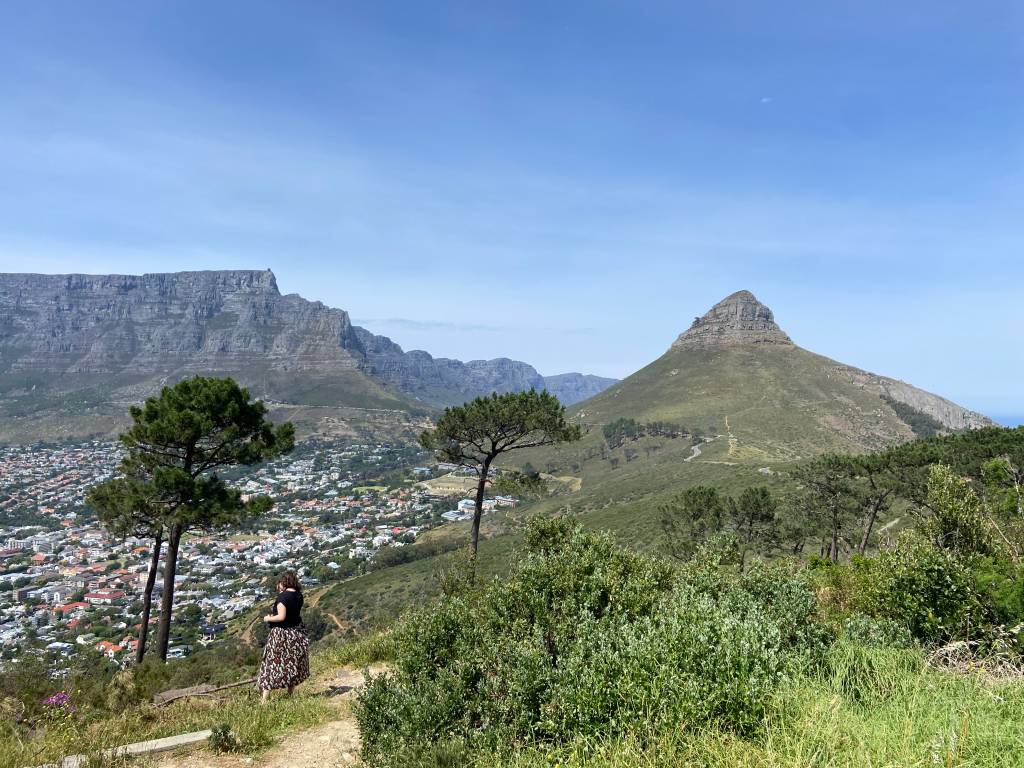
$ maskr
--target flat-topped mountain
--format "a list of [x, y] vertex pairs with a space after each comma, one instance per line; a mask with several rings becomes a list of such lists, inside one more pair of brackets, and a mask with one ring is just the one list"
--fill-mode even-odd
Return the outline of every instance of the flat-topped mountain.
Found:
[[133, 275], [78, 275], [0, 274], [0, 422], [57, 410], [84, 423], [59, 436], [93, 431], [87, 411], [114, 413], [173, 379], [198, 373], [232, 375], [262, 397], [293, 404], [391, 410], [411, 412], [462, 402], [478, 395], [546, 387], [568, 404], [593, 393], [573, 378], [545, 380], [530, 364], [503, 358], [467, 362], [433, 357], [425, 351], [406, 351], [387, 338], [353, 325], [347, 312], [293, 294], [281, 295], [273, 272], [240, 270]]
[[829, 450], [867, 450], [906, 440], [926, 430], [959, 430], [991, 424], [989, 418], [906, 383], [846, 365], [798, 347], [776, 322], [773, 312], [748, 291], [740, 291], [723, 299], [691, 324], [659, 359], [573, 409], [583, 421], [593, 424], [608, 423], [618, 418], [675, 422], [708, 434], [730, 436], [730, 457], [764, 461], [789, 458]]
[[326, 372], [359, 368], [360, 343], [347, 313], [294, 295], [281, 296], [273, 272], [267, 271], [215, 271], [141, 275], [59, 275], [9, 274], [0, 276], [0, 335], [4, 372], [32, 374], [119, 373], [128, 369], [134, 374], [231, 368], [258, 359], [266, 370]]

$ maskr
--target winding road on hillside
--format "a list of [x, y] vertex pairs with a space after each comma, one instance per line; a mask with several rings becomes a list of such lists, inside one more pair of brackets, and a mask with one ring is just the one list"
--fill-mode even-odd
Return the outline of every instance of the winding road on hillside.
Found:
[[690, 456], [685, 458], [683, 461], [687, 463], [697, 458], [701, 453], [701, 442], [692, 446], [692, 452]]
[[[703, 440], [692, 446], [690, 456], [683, 459], [684, 463], [688, 463], [699, 457], [702, 453], [701, 448], [702, 446], [713, 442], [723, 435], [719, 435], [709, 438], [704, 438]], [[729, 431], [728, 418], [726, 416], [726, 430]], [[731, 431], [728, 436], [731, 440], [732, 436]]]

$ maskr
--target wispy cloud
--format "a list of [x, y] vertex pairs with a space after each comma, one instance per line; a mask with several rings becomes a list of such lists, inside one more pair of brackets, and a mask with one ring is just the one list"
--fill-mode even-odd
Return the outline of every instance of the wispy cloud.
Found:
[[408, 318], [393, 317], [389, 318], [353, 318], [354, 324], [366, 327], [371, 330], [385, 328], [394, 330], [421, 331], [436, 331], [484, 333], [539, 333], [562, 335], [576, 335], [596, 332], [596, 328], [586, 327], [549, 327], [498, 325], [492, 325], [470, 322], [427, 320]]
[[[1015, 414], [1024, 361], [1002, 351], [1015, 340], [1024, 236], [1018, 223], [1021, 186], [1016, 137], [1020, 134], [1013, 44], [985, 45], [984, 54], [924, 56], [895, 25], [860, 54], [816, 68], [804, 32], [786, 22], [769, 48], [747, 58], [720, 55], [738, 29], [691, 52], [700, 65], [681, 83], [674, 66], [650, 67], [660, 54], [676, 63], [678, 36], [661, 24], [643, 36], [642, 56], [621, 49], [615, 78], [594, 77], [590, 58], [515, 39], [530, 16], [547, 42], [549, 13], [518, 12], [506, 46], [465, 44], [472, 30], [462, 15], [447, 39], [438, 19], [407, 26], [430, 34], [397, 34], [389, 14], [292, 14], [259, 2], [245, 18], [198, 9], [189, 23], [176, 3], [171, 24], [149, 8], [130, 14], [70, 4], [41, 16], [0, 10], [11, 43], [0, 48], [0, 271], [130, 273], [209, 268], [274, 268], [282, 290], [342, 308], [405, 347], [462, 359], [509, 356], [551, 372], [576, 370], [622, 376], [657, 358], [692, 318], [729, 292], [748, 287], [773, 306], [781, 323], [800, 342], [853, 363]], [[267, 38], [309, 41], [265, 70], [259, 31]], [[208, 38], [225, 41], [201, 56], [174, 56]], [[777, 105], [792, 119], [748, 120], [750, 110], [775, 113]], [[618, 17], [607, 19], [610, 41], [625, 38]], [[874, 35], [874, 15], [868, 11], [858, 34]], [[769, 38], [752, 20], [754, 47]], [[882, 61], [888, 66], [886, 88], [877, 88]], [[692, 13], [680, 13], [679, 29], [691, 29]]]
[[478, 332], [504, 332], [520, 330], [512, 327], [460, 322], [425, 320], [393, 317], [389, 318], [353, 318], [354, 323], [371, 329], [384, 327], [394, 329], [416, 331], [455, 331]]

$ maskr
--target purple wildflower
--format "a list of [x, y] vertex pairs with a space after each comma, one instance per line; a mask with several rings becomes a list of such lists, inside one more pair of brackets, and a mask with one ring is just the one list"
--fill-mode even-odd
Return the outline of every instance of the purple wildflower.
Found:
[[68, 711], [75, 711], [76, 708], [72, 702], [69, 694], [65, 692], [61, 691], [50, 696], [42, 701], [43, 705], [55, 710], [60, 709]]

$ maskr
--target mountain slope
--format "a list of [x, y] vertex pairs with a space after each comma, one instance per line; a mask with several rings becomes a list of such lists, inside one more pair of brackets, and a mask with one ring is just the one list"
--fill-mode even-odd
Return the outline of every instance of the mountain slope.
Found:
[[[861, 452], [914, 438], [913, 427], [898, 414], [893, 404], [910, 403], [910, 414], [928, 413], [946, 429], [969, 428], [991, 423], [987, 418], [904, 383], [850, 367], [798, 347], [777, 325], [770, 310], [745, 291], [726, 298], [693, 324], [661, 357], [599, 394], [571, 408], [570, 415], [587, 429], [580, 442], [531, 451], [514, 457], [508, 464], [521, 466], [528, 462], [543, 473], [562, 478], [561, 486], [578, 488], [575, 493], [548, 498], [531, 507], [530, 512], [569, 510], [591, 528], [612, 530], [624, 543], [640, 548], [660, 546], [659, 506], [690, 485], [709, 484], [734, 495], [753, 485], [775, 485], [792, 461], [831, 451]], [[643, 426], [620, 423], [618, 419], [631, 419]]]
[[618, 418], [671, 421], [707, 434], [731, 434], [734, 447], [732, 454], [758, 460], [783, 460], [828, 450], [868, 450], [913, 438], [913, 428], [897, 414], [894, 403], [901, 403], [936, 420], [946, 429], [957, 430], [991, 424], [986, 417], [900, 381], [863, 371], [808, 351], [794, 344], [775, 322], [772, 312], [750, 293], [744, 290], [723, 299], [685, 331], [659, 359], [577, 407], [578, 418], [590, 424], [606, 424]]

